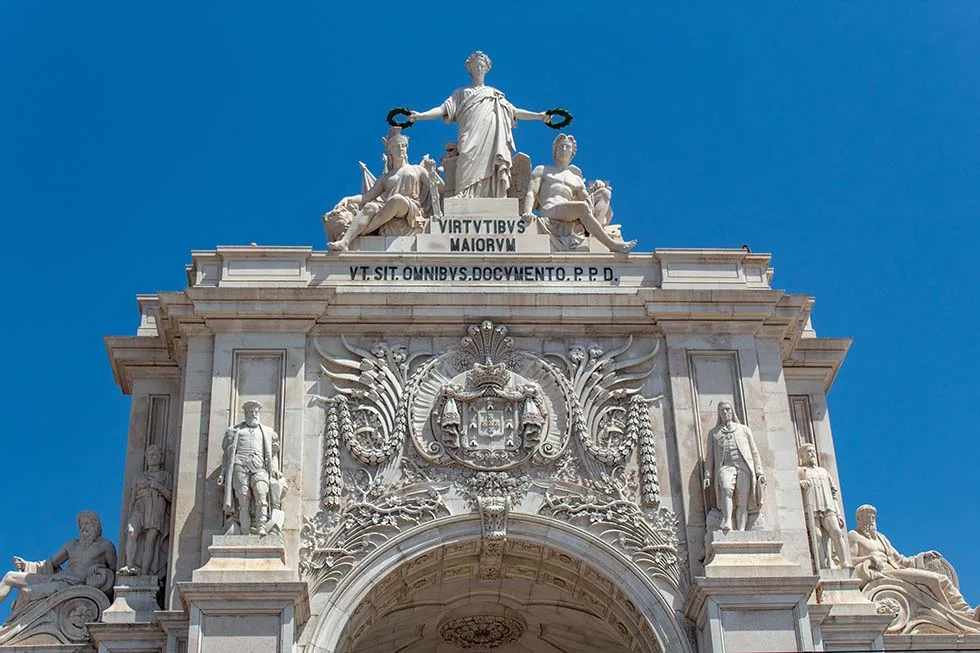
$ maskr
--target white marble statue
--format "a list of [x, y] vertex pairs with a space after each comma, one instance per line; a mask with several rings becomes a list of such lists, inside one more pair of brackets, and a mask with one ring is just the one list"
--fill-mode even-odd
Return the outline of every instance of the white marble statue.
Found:
[[[899, 591], [910, 585], [909, 595], [916, 590], [923, 591], [937, 602], [940, 609], [947, 611], [961, 618], [977, 622], [979, 609], [975, 610], [967, 604], [951, 576], [956, 576], [951, 567], [937, 551], [924, 552], [912, 557], [907, 557], [900, 554], [885, 536], [878, 532], [876, 522], [876, 507], [862, 504], [856, 511], [857, 528], [848, 533], [851, 557], [863, 587], [879, 579], [900, 580]], [[910, 596], [911, 602], [915, 602], [914, 597]]]
[[500, 90], [484, 84], [485, 77], [492, 64], [490, 57], [477, 50], [466, 59], [466, 67], [471, 77], [471, 84], [457, 89], [440, 105], [423, 112], [412, 112], [409, 117], [410, 122], [442, 118], [448, 123], [458, 123], [457, 156], [455, 164], [454, 197], [507, 197], [511, 182], [511, 169], [512, 154], [516, 149], [512, 133], [517, 120], [548, 120], [545, 112], [533, 112], [518, 108], [511, 104]]
[[799, 449], [799, 477], [811, 546], [818, 569], [845, 568], [849, 566], [848, 548], [844, 530], [845, 526], [839, 491], [827, 470], [817, 465], [817, 453], [813, 444], [804, 444]]
[[577, 144], [573, 136], [560, 133], [553, 142], [554, 165], [537, 166], [533, 169], [524, 205], [525, 219], [530, 220], [535, 218], [531, 212], [537, 206], [542, 219], [563, 223], [580, 223], [587, 234], [595, 238], [613, 252], [629, 252], [636, 244], [635, 240], [625, 242], [620, 238], [615, 238], [606, 230], [612, 215], [610, 206], [611, 190], [605, 182], [597, 182], [588, 190], [580, 168], [570, 164], [577, 151]]
[[335, 208], [324, 217], [328, 230], [328, 239], [332, 235], [330, 219], [347, 223], [341, 238], [328, 242], [329, 249], [345, 251], [358, 236], [371, 234], [392, 220], [398, 218], [404, 219], [412, 229], [421, 228], [428, 216], [441, 211], [438, 207], [440, 190], [445, 186], [435, 169], [435, 162], [427, 154], [420, 164], [408, 164], [408, 140], [399, 127], [393, 127], [384, 139], [386, 155], [386, 170], [365, 193], [342, 198]]
[[749, 514], [758, 513], [762, 505], [766, 479], [754, 438], [749, 428], [739, 423], [731, 403], [724, 401], [719, 403], [717, 425], [709, 432], [706, 455], [704, 486], [721, 515], [720, 529], [726, 532], [732, 529], [742, 531], [747, 530]]
[[160, 566], [160, 538], [168, 531], [167, 516], [167, 509], [172, 500], [172, 481], [171, 474], [163, 469], [164, 457], [163, 449], [156, 445], [149, 445], [145, 453], [147, 469], [134, 482], [131, 505], [126, 527], [126, 542], [124, 550], [124, 564], [117, 573], [124, 575], [154, 574]]
[[[117, 560], [115, 546], [102, 536], [101, 521], [96, 513], [89, 511], [81, 511], [77, 518], [79, 537], [66, 543], [49, 559], [37, 562], [27, 561], [19, 557], [12, 558], [15, 570], [6, 573], [0, 583], [0, 601], [4, 601], [12, 589], [19, 589], [19, 594], [11, 615], [22, 611], [26, 604], [52, 595], [64, 588], [79, 585], [88, 585], [107, 592], [111, 589]], [[66, 562], [66, 567], [60, 568]]]
[[229, 520], [228, 534], [257, 534], [264, 537], [268, 532], [270, 501], [270, 483], [281, 478], [276, 451], [278, 436], [275, 431], [260, 422], [261, 403], [247, 400], [243, 405], [245, 421], [230, 428], [226, 432], [222, 443], [223, 455], [221, 470], [218, 479], [218, 485], [223, 488], [223, 509]]

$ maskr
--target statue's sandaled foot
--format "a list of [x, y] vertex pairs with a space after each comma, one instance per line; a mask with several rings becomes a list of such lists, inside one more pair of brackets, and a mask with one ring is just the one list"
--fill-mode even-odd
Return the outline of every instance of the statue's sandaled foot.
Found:
[[257, 529], [256, 534], [261, 537], [267, 536], [268, 532], [265, 526], [261, 526]]
[[118, 570], [118, 575], [123, 576], [136, 576], [140, 575], [140, 568], [134, 565], [128, 565], [123, 567]]
[[348, 251], [348, 244], [341, 240], [339, 241], [332, 241], [327, 244], [328, 248], [334, 251]]
[[637, 243], [637, 240], [633, 240], [627, 241], [621, 243], [617, 243], [614, 247], [614, 251], [621, 253], [626, 253], [630, 251], [634, 248]]
[[722, 521], [720, 525], [720, 531], [721, 529], [724, 533], [728, 533], [732, 528], [732, 523], [728, 521]]

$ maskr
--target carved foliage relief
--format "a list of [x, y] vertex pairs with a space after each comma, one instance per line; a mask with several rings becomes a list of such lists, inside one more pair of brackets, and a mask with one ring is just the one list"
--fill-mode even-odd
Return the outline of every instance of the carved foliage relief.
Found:
[[681, 571], [677, 515], [661, 504], [650, 406], [661, 399], [640, 394], [655, 370], [658, 347], [637, 353], [631, 338], [610, 349], [568, 342], [540, 353], [517, 348], [506, 327], [486, 321], [470, 327], [457, 346], [445, 352], [413, 351], [381, 342], [355, 343], [341, 337], [342, 355], [313, 342], [320, 361], [325, 417], [320, 512], [307, 519], [302, 532], [301, 571], [317, 591], [329, 591], [371, 551], [399, 533], [444, 516], [469, 511], [479, 514], [483, 526], [479, 575], [486, 580], [498, 577], [509, 515], [520, 512], [551, 516], [590, 532], [624, 552], [645, 572], [678, 588], [685, 582]]

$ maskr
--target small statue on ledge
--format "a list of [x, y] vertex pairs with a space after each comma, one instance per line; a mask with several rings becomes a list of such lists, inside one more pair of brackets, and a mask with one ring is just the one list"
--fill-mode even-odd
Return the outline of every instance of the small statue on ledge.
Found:
[[844, 531], [843, 511], [840, 504], [840, 494], [828, 471], [817, 465], [817, 454], [814, 445], [808, 443], [801, 446], [798, 451], [800, 460], [799, 477], [812, 552], [818, 569], [846, 568], [850, 566], [847, 543]]
[[167, 532], [167, 509], [172, 500], [171, 479], [170, 473], [163, 469], [164, 455], [162, 449], [156, 445], [149, 445], [145, 453], [147, 469], [134, 482], [132, 502], [126, 526], [125, 565], [119, 569], [119, 575], [128, 575], [153, 574], [158, 570], [160, 549], [159, 544], [162, 535]]
[[386, 170], [365, 193], [342, 198], [330, 213], [323, 216], [329, 239], [342, 230], [342, 236], [327, 243], [331, 250], [346, 251], [358, 236], [372, 234], [396, 218], [404, 219], [412, 231], [420, 230], [430, 216], [441, 215], [440, 193], [445, 184], [435, 169], [435, 161], [426, 155], [420, 164], [408, 164], [408, 139], [398, 127], [393, 127], [384, 139], [387, 165]]

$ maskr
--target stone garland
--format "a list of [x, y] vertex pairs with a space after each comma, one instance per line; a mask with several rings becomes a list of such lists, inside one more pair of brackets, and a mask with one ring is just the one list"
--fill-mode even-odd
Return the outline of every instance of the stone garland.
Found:
[[641, 485], [640, 492], [641, 504], [645, 507], [651, 507], [658, 506], [660, 502], [659, 491], [659, 481], [654, 444], [654, 436], [646, 403], [641, 397], [634, 397], [630, 403], [627, 424], [627, 432], [639, 432], [639, 469]]
[[[336, 401], [332, 401], [327, 405], [324, 441], [323, 468], [322, 503], [323, 507], [329, 510], [338, 510], [341, 506], [341, 496], [343, 489], [339, 450], [341, 426], [341, 412], [339, 408], [340, 403], [346, 405], [346, 398], [338, 397]], [[349, 422], [350, 417], [349, 410], [344, 414]]]

